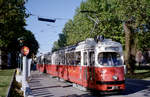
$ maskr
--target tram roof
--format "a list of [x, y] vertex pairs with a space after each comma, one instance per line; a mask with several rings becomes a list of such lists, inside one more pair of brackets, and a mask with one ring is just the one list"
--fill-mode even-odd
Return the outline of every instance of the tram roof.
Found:
[[98, 43], [96, 47], [97, 50], [97, 47], [99, 51], [104, 52], [122, 52], [122, 45], [118, 42], [113, 41], [110, 39], [104, 39], [103, 41], [99, 42]]
[[111, 40], [113, 39], [105, 39], [101, 42], [97, 42], [99, 43], [96, 45], [101, 46], [122, 46], [119, 42], [113, 41]]
[[56, 54], [61, 53], [78, 51], [90, 49], [92, 50], [93, 49], [97, 46], [98, 47], [103, 46], [104, 47], [111, 46], [115, 47], [113, 46], [121, 47], [122, 45], [118, 42], [112, 41], [112, 39], [105, 39], [102, 41], [98, 41], [98, 43], [96, 43], [96, 41], [92, 38], [88, 38], [84, 41], [82, 41], [74, 45], [65, 47], [60, 49], [60, 50], [54, 52], [52, 52]]

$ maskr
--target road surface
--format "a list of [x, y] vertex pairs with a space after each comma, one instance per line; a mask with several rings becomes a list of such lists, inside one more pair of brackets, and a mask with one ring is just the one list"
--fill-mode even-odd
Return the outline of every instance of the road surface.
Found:
[[71, 84], [67, 82], [63, 82], [59, 81], [54, 78], [51, 77], [47, 74], [42, 74], [37, 71], [35, 71], [30, 74], [32, 74], [31, 81], [30, 79], [29, 85], [32, 91], [32, 95], [35, 97], [150, 97], [150, 81], [146, 80], [140, 80], [126, 79], [126, 90], [119, 94], [107, 95], [101, 95], [98, 93], [92, 92], [88, 92], [82, 91], [73, 87], [72, 86]]

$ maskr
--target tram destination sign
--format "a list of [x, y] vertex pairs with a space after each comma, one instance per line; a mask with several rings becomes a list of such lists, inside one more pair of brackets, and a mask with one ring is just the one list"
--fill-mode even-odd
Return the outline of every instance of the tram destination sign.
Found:
[[119, 51], [119, 47], [106, 47], [105, 50], [115, 51]]

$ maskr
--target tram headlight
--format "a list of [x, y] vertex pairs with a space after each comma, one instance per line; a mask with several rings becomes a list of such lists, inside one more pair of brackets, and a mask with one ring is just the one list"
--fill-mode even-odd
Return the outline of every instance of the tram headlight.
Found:
[[118, 78], [118, 77], [114, 75], [113, 78], [115, 80], [119, 79]]
[[100, 72], [103, 74], [104, 74], [108, 71], [104, 69]]

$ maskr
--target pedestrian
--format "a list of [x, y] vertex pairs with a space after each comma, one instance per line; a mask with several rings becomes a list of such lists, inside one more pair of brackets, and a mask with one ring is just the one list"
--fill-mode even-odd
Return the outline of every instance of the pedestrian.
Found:
[[142, 62], [144, 58], [142, 52], [143, 51], [138, 51], [136, 54], [136, 58], [135, 59], [138, 64], [138, 66], [141, 66]]
[[31, 70], [35, 71], [36, 69], [36, 63], [33, 59], [31, 62]]

